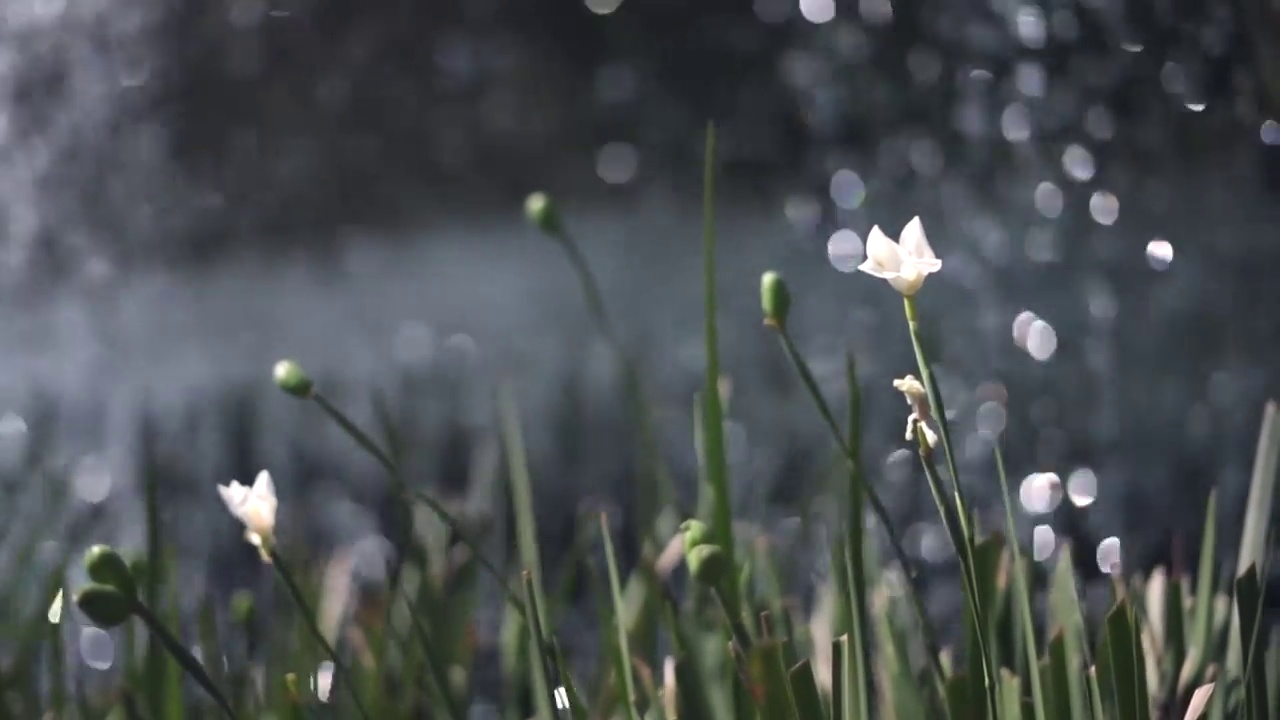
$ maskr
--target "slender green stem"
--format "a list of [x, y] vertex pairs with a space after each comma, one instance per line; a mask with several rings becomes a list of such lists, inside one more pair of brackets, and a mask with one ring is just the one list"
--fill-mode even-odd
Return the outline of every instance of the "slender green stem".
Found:
[[[949, 529], [957, 552], [960, 557], [968, 597], [975, 624], [975, 632], [981, 655], [990, 718], [997, 718], [999, 706], [992, 658], [984, 638], [984, 614], [978, 591], [974, 553], [974, 540], [968, 507], [965, 500], [953, 452], [945, 409], [937, 383], [924, 350], [914, 296], [903, 296], [905, 313], [912, 344], [922, 382], [925, 386], [932, 414], [938, 426], [955, 501], [954, 512], [958, 527]], [[950, 505], [942, 500], [941, 489], [942, 485], [932, 459], [932, 452], [924, 436], [923, 429], [917, 427], [917, 437], [922, 463], [936, 497], [944, 523], [948, 522]]]
[[997, 438], [992, 444], [1006, 517], [1006, 530], [1012, 550], [1014, 565], [1015, 594], [1022, 623], [1022, 631], [1024, 635], [1024, 645], [1027, 657], [1029, 681], [1036, 720], [1047, 720], [1045, 716], [1046, 709], [1040, 675], [1037, 671], [1038, 659], [1034, 622], [1030, 605], [1031, 599], [1031, 590], [1027, 577], [1016, 529], [1003, 455]]
[[[941, 662], [941, 650], [937, 640], [937, 633], [930, 619], [922, 598], [914, 582], [918, 575], [915, 564], [907, 553], [886, 507], [875, 488], [858, 472], [858, 487], [869, 503], [878, 520], [885, 529], [892, 551], [908, 578], [909, 593], [919, 622], [930, 663], [939, 692], [943, 692], [942, 684], [945, 677]], [[823, 418], [838, 448], [848, 462], [856, 468], [861, 464], [853, 446], [847, 442], [806, 361], [796, 347], [786, 327], [779, 327], [778, 333], [783, 349]]]
[[510, 587], [500, 570], [483, 555], [478, 546], [463, 529], [460, 522], [438, 501], [427, 493], [410, 489], [401, 476], [398, 466], [381, 447], [323, 395], [316, 391], [310, 397], [336, 424], [387, 471], [399, 493], [406, 498], [418, 500], [428, 507], [449, 529], [454, 535], [472, 554], [480, 566], [494, 578], [503, 589], [507, 602], [520, 612], [524, 611], [523, 603]]
[[443, 660], [437, 660], [432, 652], [434, 645], [430, 632], [419, 615], [417, 607], [418, 603], [406, 597], [405, 601], [409, 611], [409, 615], [414, 632], [422, 646], [424, 661], [427, 665], [429, 675], [439, 689], [449, 720], [465, 720], [466, 712], [458, 706], [458, 701], [453, 692]]
[[171, 632], [167, 629], [156, 615], [143, 603], [136, 601], [133, 614], [145, 623], [153, 635], [175, 660], [205, 691], [220, 707], [229, 719], [235, 720], [237, 716], [228, 700], [215, 684], [202, 665]]
[[340, 683], [346, 687], [360, 715], [366, 720], [372, 720], [356, 688], [354, 678], [345, 663], [317, 625], [314, 613], [284, 561], [274, 548], [269, 551], [273, 567], [284, 583], [293, 601], [299, 609], [308, 628], [317, 642], [332, 661]]

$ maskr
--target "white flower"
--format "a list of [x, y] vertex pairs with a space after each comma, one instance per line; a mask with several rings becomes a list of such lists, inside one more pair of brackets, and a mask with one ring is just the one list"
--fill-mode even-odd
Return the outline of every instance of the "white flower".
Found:
[[274, 542], [274, 533], [278, 501], [272, 477], [267, 470], [262, 470], [257, 475], [251, 488], [234, 480], [228, 485], [218, 485], [218, 491], [232, 515], [242, 522], [246, 527], [245, 538], [259, 549], [265, 561], [269, 561], [269, 552]]
[[921, 382], [912, 375], [908, 375], [904, 378], [894, 380], [894, 387], [905, 395], [906, 400], [912, 411], [907, 419], [905, 439], [909, 441], [916, 439], [916, 426], [920, 427], [925, 437], [926, 442], [929, 448], [935, 448], [939, 438], [928, 422], [931, 417], [930, 408], [926, 389]]
[[899, 241], [895, 242], [876, 226], [870, 231], [866, 246], [866, 260], [857, 268], [863, 272], [888, 281], [894, 289], [905, 296], [912, 296], [921, 288], [926, 276], [940, 270], [942, 265], [929, 244], [919, 217], [915, 217], [903, 228]]

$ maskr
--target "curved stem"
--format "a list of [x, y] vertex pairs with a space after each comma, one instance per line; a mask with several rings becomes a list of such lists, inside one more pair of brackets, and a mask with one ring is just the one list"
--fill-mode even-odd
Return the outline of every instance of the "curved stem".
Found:
[[505, 593], [506, 601], [523, 614], [524, 604], [510, 588], [501, 571], [485, 557], [478, 547], [463, 530], [460, 522], [437, 500], [425, 492], [410, 490], [401, 477], [398, 466], [381, 447], [323, 395], [317, 391], [310, 397], [336, 424], [387, 471], [399, 493], [407, 499], [416, 499], [428, 507], [473, 555], [480, 566], [496, 580]]
[[153, 635], [174, 658], [187, 674], [191, 676], [220, 707], [229, 719], [236, 720], [237, 716], [228, 700], [217, 687], [202, 665], [180, 641], [167, 629], [156, 615], [142, 602], [135, 602], [133, 610], [134, 615], [143, 621]]
[[[945, 675], [941, 662], [941, 650], [937, 640], [937, 633], [931, 622], [922, 598], [914, 582], [917, 571], [892, 522], [887, 509], [874, 487], [869, 484], [859, 471], [859, 488], [870, 504], [873, 511], [885, 530], [896, 559], [902, 566], [908, 578], [909, 594], [922, 629], [923, 638], [938, 689], [942, 692]], [[854, 449], [846, 440], [807, 363], [799, 352], [785, 326], [775, 327], [784, 350], [824, 420], [838, 448], [850, 464], [859, 467], [860, 461]]]
[[340, 684], [345, 685], [361, 717], [367, 720], [371, 718], [355, 686], [354, 679], [335, 649], [324, 636], [315, 621], [315, 616], [292, 575], [277, 552], [273, 548], [269, 553], [274, 567], [286, 586], [291, 597], [300, 610], [307, 626], [318, 643], [334, 664], [335, 671], [340, 677]]

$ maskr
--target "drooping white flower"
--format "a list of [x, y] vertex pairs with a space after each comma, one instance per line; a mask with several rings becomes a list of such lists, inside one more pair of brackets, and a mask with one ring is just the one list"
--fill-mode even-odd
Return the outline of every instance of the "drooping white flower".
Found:
[[278, 503], [274, 484], [270, 473], [265, 469], [258, 473], [252, 486], [246, 486], [234, 480], [228, 485], [218, 485], [218, 491], [231, 514], [243, 523], [246, 529], [245, 536], [250, 543], [258, 547], [265, 561], [269, 561], [269, 552], [274, 542], [275, 521]]
[[916, 439], [916, 426], [921, 428], [929, 448], [935, 448], [938, 441], [937, 435], [928, 423], [931, 414], [927, 391], [921, 382], [912, 375], [908, 375], [904, 378], [894, 380], [894, 387], [905, 395], [906, 400], [912, 411], [908, 417], [906, 427], [905, 439], [909, 441]]
[[877, 225], [870, 231], [866, 245], [866, 259], [857, 269], [889, 282], [892, 287], [904, 296], [913, 296], [923, 284], [926, 276], [940, 270], [942, 265], [929, 244], [919, 217], [914, 217], [903, 229], [898, 242], [891, 240]]

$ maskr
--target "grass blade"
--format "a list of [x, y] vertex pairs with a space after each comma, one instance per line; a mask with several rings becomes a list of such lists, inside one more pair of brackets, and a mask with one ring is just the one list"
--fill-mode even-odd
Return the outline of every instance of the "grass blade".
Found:
[[522, 570], [529, 573], [533, 584], [533, 591], [539, 608], [538, 621], [546, 627], [544, 585], [537, 531], [534, 496], [521, 427], [519, 412], [513, 388], [505, 383], [498, 388], [498, 404], [504, 449], [507, 457], [511, 498], [515, 519], [517, 548]]
[[761, 717], [770, 720], [799, 720], [791, 690], [790, 680], [784, 664], [781, 641], [770, 639], [755, 644], [747, 652], [747, 674], [751, 684], [749, 690], [753, 699], [760, 709]]
[[[1244, 575], [1250, 566], [1261, 566], [1266, 548], [1273, 509], [1277, 474], [1280, 469], [1280, 407], [1273, 399], [1265, 404], [1247, 501], [1237, 560], [1236, 577]], [[1228, 642], [1227, 669], [1228, 677], [1240, 676], [1244, 662], [1241, 645], [1241, 616], [1233, 611]]]
[[533, 699], [537, 720], [554, 720], [554, 695], [546, 659], [546, 650], [547, 646], [539, 613], [538, 597], [532, 574], [527, 570], [522, 573], [522, 579], [525, 596], [525, 620], [527, 624], [529, 635], [530, 674], [533, 681]]
[[1241, 677], [1245, 692], [1245, 714], [1253, 720], [1270, 720], [1268, 713], [1267, 682], [1263, 646], [1260, 638], [1263, 593], [1258, 577], [1257, 567], [1251, 564], [1235, 583], [1235, 601], [1237, 615], [1240, 619], [1238, 626], [1238, 643], [1243, 653], [1243, 673]]
[[616, 631], [615, 662], [615, 672], [621, 678], [628, 719], [633, 720], [640, 720], [639, 714], [627, 631], [623, 619], [623, 615], [625, 607], [618, 567], [610, 534], [607, 515], [600, 513], [600, 531], [603, 539], [613, 607], [613, 625]]
[[791, 691], [800, 720], [820, 720], [825, 714], [811, 662], [806, 659], [795, 665], [789, 672]]
[[1191, 684], [1199, 679], [1210, 660], [1210, 647], [1213, 635], [1213, 614], [1216, 579], [1216, 567], [1215, 560], [1217, 533], [1217, 492], [1215, 488], [1208, 496], [1203, 527], [1200, 554], [1195, 582], [1194, 613], [1187, 657], [1183, 664], [1178, 683], [1178, 695], [1182, 694]]

